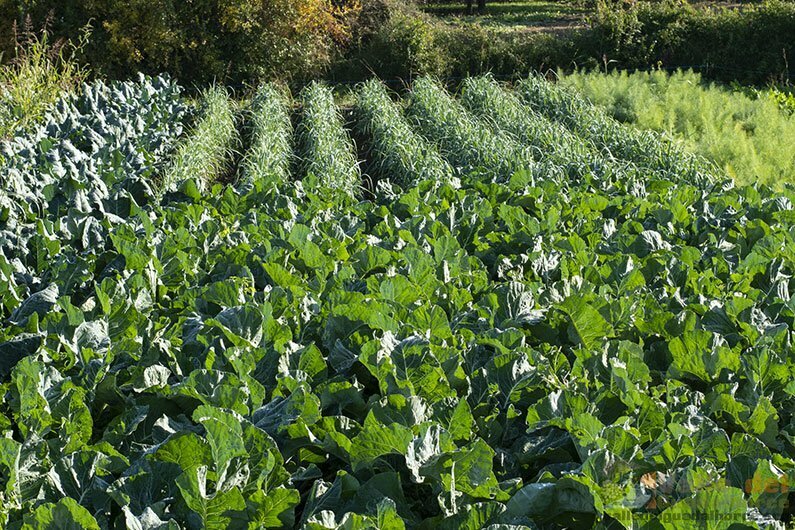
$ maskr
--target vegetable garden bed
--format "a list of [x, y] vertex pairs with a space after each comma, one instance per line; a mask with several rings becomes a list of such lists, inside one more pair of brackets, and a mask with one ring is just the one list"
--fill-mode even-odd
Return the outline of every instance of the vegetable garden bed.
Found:
[[[244, 113], [215, 90], [195, 118], [167, 79], [89, 88], [78, 102], [64, 100], [40, 129], [4, 145], [0, 207], [0, 392], [0, 526], [7, 528], [197, 529], [260, 528], [356, 529], [689, 528], [778, 528], [788, 520], [789, 485], [795, 477], [792, 276], [795, 271], [794, 191], [735, 186], [712, 166], [658, 135], [636, 133], [562, 88], [531, 77], [511, 92], [488, 78], [468, 80], [459, 98], [429, 79], [419, 79], [403, 102], [375, 81], [357, 89], [353, 126], [367, 144], [357, 151], [326, 86], [314, 85], [302, 94], [299, 127], [293, 132], [287, 94], [264, 86]], [[371, 200], [361, 200], [358, 152], [368, 152], [379, 180]], [[244, 150], [236, 186], [214, 182], [231, 148]], [[125, 105], [90, 99], [108, 91], [123, 91]], [[243, 122], [251, 134], [239, 135], [231, 125]], [[168, 183], [163, 197], [148, 182]]]

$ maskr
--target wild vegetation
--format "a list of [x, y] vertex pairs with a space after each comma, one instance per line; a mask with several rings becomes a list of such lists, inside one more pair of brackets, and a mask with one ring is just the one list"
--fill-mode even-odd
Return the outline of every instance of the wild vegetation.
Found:
[[[350, 125], [325, 84], [311, 84], [292, 103], [289, 95], [268, 85], [238, 115], [223, 89], [210, 89], [195, 110], [172, 80], [143, 77], [132, 83], [92, 83], [56, 102], [40, 124], [1, 143], [0, 221], [0, 520], [3, 529], [410, 529], [697, 528], [706, 520], [714, 530], [776, 529], [791, 521], [789, 486], [795, 478], [793, 358], [794, 190], [734, 184], [715, 166], [679, 148], [667, 137], [622, 125], [565, 88], [531, 76], [511, 90], [490, 78], [467, 80], [460, 95], [429, 78], [418, 79], [402, 100], [374, 81], [356, 88]], [[238, 135], [244, 152], [221, 180], [217, 168]], [[184, 193], [160, 194], [158, 185], [177, 167], [196, 168], [172, 179]], [[379, 183], [365, 194], [358, 167], [378, 170]]]
[[[29, 29], [21, 34], [17, 34], [12, 43], [13, 50], [7, 50], [10, 60], [5, 64], [0, 64], [0, 139], [9, 137], [19, 130], [29, 129], [44, 116], [49, 107], [62, 97], [64, 92], [75, 92], [88, 76], [88, 71], [76, 62], [74, 55], [81, 51], [86, 42], [84, 37], [77, 46], [70, 43], [52, 43], [50, 35], [46, 31], [38, 34]], [[0, 59], [7, 59], [1, 55]]]
[[343, 59], [333, 67], [330, 74], [335, 79], [349, 79], [376, 74], [384, 78], [410, 78], [419, 74], [458, 79], [487, 72], [510, 79], [524, 76], [528, 71], [584, 68], [605, 70], [691, 67], [699, 69], [708, 79], [749, 84], [785, 83], [793, 78], [790, 64], [795, 53], [795, 3], [776, 0], [736, 5], [641, 0], [637, 2], [599, 1], [588, 7], [578, 8], [563, 4], [570, 14], [557, 14], [543, 2], [518, 2], [528, 8], [512, 10], [513, 2], [486, 6], [491, 15], [463, 16], [453, 14], [463, 3], [449, 7], [431, 4], [425, 13], [407, 8], [400, 1], [398, 7], [390, 7], [367, 39], [352, 41]]
[[26, 24], [35, 29], [47, 26], [55, 38], [77, 41], [85, 27], [92, 27], [90, 42], [81, 51], [80, 58], [92, 67], [94, 72], [105, 77], [125, 79], [132, 72], [140, 71], [154, 75], [167, 72], [184, 82], [206, 84], [219, 81], [238, 83], [266, 78], [287, 80], [298, 77], [303, 79], [321, 74], [326, 70], [340, 48], [350, 37], [350, 19], [356, 15], [359, 2], [315, 0], [204, 0], [193, 2], [177, 2], [158, 0], [122, 2], [103, 0], [88, 2], [53, 0], [0, 0], [0, 52], [10, 53], [13, 43], [11, 38], [15, 25]]
[[736, 5], [697, 3], [675, 0], [629, 2], [604, 0], [579, 6], [522, 0], [523, 11], [511, 7], [516, 3], [487, 3], [486, 14], [469, 19], [447, 14], [438, 6], [428, 6], [425, 12], [413, 0], [205, 0], [194, 2], [118, 2], [106, 0], [87, 2], [0, 0], [0, 49], [6, 61], [14, 56], [13, 27], [26, 21], [35, 29], [49, 24], [54, 38], [77, 40], [88, 23], [92, 28], [91, 39], [78, 55], [99, 76], [124, 79], [130, 72], [141, 71], [154, 75], [166, 72], [187, 85], [221, 82], [238, 86], [279, 80], [300, 85], [317, 78], [347, 81], [365, 80], [375, 74], [385, 79], [410, 79], [422, 74], [458, 78], [487, 72], [506, 77], [521, 77], [534, 70], [589, 68], [612, 69], [693, 67], [711, 79], [761, 85], [772, 82], [783, 84], [792, 78], [790, 64], [795, 56], [795, 2], [774, 0]]

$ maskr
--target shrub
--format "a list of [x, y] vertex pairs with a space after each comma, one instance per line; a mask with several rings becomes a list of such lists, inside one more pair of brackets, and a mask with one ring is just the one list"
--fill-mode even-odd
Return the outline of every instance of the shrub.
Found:
[[575, 53], [570, 39], [561, 39], [548, 34], [496, 33], [486, 28], [477, 26], [455, 27], [438, 22], [409, 3], [396, 4], [390, 0], [371, 0], [362, 6], [363, 24], [355, 32], [356, 38], [345, 60], [336, 65], [331, 74], [331, 79], [357, 81], [376, 75], [384, 79], [409, 79], [422, 75], [446, 78], [461, 78], [486, 72], [507, 76], [525, 76], [529, 70], [553, 67], [569, 63], [567, 58]]
[[501, 32], [497, 33], [484, 28], [473, 30], [463, 27], [447, 28], [438, 38], [446, 52], [448, 60], [448, 74], [457, 79], [489, 72], [502, 77], [517, 78], [526, 76], [530, 71], [541, 70], [569, 64], [571, 57], [575, 57], [577, 52], [571, 45], [571, 40], [544, 33]]
[[[85, 58], [99, 73], [113, 77], [127, 77], [131, 71], [139, 70], [150, 73], [168, 71], [184, 82], [205, 83], [216, 79], [235, 83], [273, 77], [285, 79], [314, 77], [325, 71], [338, 49], [349, 37], [348, 21], [358, 8], [355, 0], [334, 3], [330, 0], [199, 0], [188, 2], [168, 0], [98, 0], [91, 2], [72, 0], [38, 0], [30, 2], [19, 0], [1, 0], [0, 13], [14, 13], [17, 17], [30, 16], [35, 24], [54, 13], [53, 30], [58, 37], [74, 37], [76, 30], [92, 19], [96, 28], [90, 46], [85, 49]], [[13, 17], [0, 24], [0, 33], [13, 21]]]
[[770, 81], [783, 81], [791, 76], [788, 63], [795, 55], [795, 3], [772, 0], [756, 5], [748, 5], [738, 9], [730, 8], [697, 9], [680, 0], [666, 0], [659, 2], [622, 3], [608, 0], [600, 0], [589, 29], [577, 36], [578, 46], [586, 56], [600, 61], [605, 68], [646, 68], [653, 65], [669, 67], [697, 67], [708, 77], [725, 81], [736, 80], [747, 83], [762, 83]]
[[432, 18], [418, 10], [412, 3], [397, 2], [393, 0], [369, 0], [362, 5], [361, 14], [354, 28], [354, 40], [345, 60], [336, 65], [331, 74], [331, 79], [360, 80], [366, 78], [373, 74], [385, 79], [409, 79], [417, 75], [428, 74], [442, 76], [447, 74], [446, 69], [450, 63], [443, 47], [439, 44], [440, 25], [434, 22]]
[[776, 0], [734, 8], [695, 8], [683, 0], [595, 0], [595, 11], [587, 28], [561, 36], [532, 32], [497, 32], [475, 25], [460, 27], [445, 24], [420, 11], [412, 0], [194, 0], [186, 3], [173, 0], [0, 0], [0, 49], [14, 53], [7, 37], [13, 21], [28, 15], [38, 24], [53, 13], [53, 36], [77, 38], [78, 29], [93, 19], [95, 28], [91, 45], [85, 48], [83, 58], [101, 75], [126, 78], [134, 70], [155, 73], [166, 71], [186, 83], [204, 83], [216, 80], [234, 84], [276, 79], [301, 82], [324, 75], [333, 80], [359, 81], [374, 74], [387, 79], [408, 79], [423, 74], [445, 77], [464, 77], [489, 71], [502, 76], [522, 75], [533, 69], [614, 68], [697, 67], [709, 78], [761, 84], [772, 80], [780, 82], [792, 77], [789, 62], [795, 58], [795, 3]]
[[760, 97], [765, 95], [776, 103], [781, 110], [791, 115], [795, 114], [795, 91], [792, 87], [786, 88], [770, 87], [765, 91], [761, 91]]

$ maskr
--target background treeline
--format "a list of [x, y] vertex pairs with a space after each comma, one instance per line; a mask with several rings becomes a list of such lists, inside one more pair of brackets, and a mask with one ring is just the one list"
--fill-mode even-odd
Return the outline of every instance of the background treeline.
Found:
[[664, 0], [659, 2], [639, 1], [633, 2], [598, 0], [586, 26], [563, 35], [537, 32], [496, 32], [484, 27], [440, 24], [436, 19], [420, 16], [406, 8], [392, 10], [388, 23], [373, 33], [369, 40], [349, 52], [334, 72], [340, 80], [361, 75], [362, 65], [385, 78], [402, 78], [419, 73], [458, 78], [489, 71], [500, 76], [522, 75], [530, 70], [592, 68], [607, 69], [692, 68], [701, 72], [706, 78], [752, 84], [782, 83], [795, 77], [795, 3], [776, 0], [744, 5], [741, 9], [695, 7], [684, 1]]
[[502, 76], [521, 75], [532, 69], [579, 68], [632, 69], [693, 67], [710, 79], [756, 84], [792, 80], [795, 67], [795, 2], [771, 0], [737, 9], [694, 7], [680, 0], [647, 1], [597, 0], [585, 27], [560, 34], [537, 32], [495, 32], [486, 27], [452, 25], [424, 13], [411, 0], [71, 0], [0, 0], [0, 48], [6, 61], [12, 57], [19, 28], [48, 26], [54, 38], [78, 39], [86, 26], [91, 25], [91, 40], [80, 49], [80, 60], [101, 76], [123, 78], [138, 70], [148, 73], [169, 72], [185, 84], [200, 84], [215, 80], [237, 85], [266, 78], [300, 82], [321, 76], [337, 81], [355, 81], [376, 74], [386, 79], [405, 79], [422, 73], [455, 78], [489, 71]]
[[55, 39], [63, 38], [75, 41], [88, 26], [91, 33], [88, 45], [82, 48], [80, 59], [90, 65], [95, 73], [111, 78], [126, 78], [138, 71], [149, 73], [168, 72], [185, 83], [206, 83], [214, 80], [235, 82], [275, 76], [286, 79], [321, 75], [348, 41], [351, 22], [346, 18], [358, 11], [357, 2], [318, 0], [0, 0], [0, 47], [6, 57], [13, 56], [15, 43], [26, 30], [46, 27]]

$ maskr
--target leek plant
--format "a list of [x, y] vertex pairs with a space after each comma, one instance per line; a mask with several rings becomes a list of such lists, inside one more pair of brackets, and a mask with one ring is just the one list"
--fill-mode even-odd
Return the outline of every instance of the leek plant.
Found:
[[301, 172], [306, 179], [319, 187], [342, 191], [353, 196], [361, 185], [361, 175], [355, 145], [345, 129], [344, 121], [335, 102], [332, 90], [327, 86], [314, 81], [302, 91], [301, 98], [303, 106], [302, 118], [298, 131], [301, 159]]
[[211, 184], [221, 179], [225, 170], [230, 166], [239, 138], [235, 115], [235, 104], [224, 88], [212, 87], [204, 92], [202, 99], [203, 111], [192, 132], [178, 148], [171, 166], [165, 173], [161, 186], [161, 192], [175, 191], [205, 193]]
[[467, 108], [492, 126], [495, 130], [504, 131], [530, 147], [537, 161], [545, 163], [549, 168], [556, 166], [563, 169], [568, 178], [580, 178], [588, 174], [603, 180], [611, 175], [626, 175], [630, 172], [637, 173], [638, 169], [630, 162], [608, 159], [598, 152], [592, 142], [587, 142], [570, 131], [565, 126], [542, 115], [523, 103], [516, 94], [504, 88], [495, 80], [487, 75], [479, 78], [469, 78], [464, 81], [461, 96], [462, 101]]
[[272, 84], [266, 84], [259, 88], [253, 99], [248, 113], [252, 131], [252, 139], [250, 148], [243, 162], [240, 188], [244, 190], [250, 189], [258, 182], [267, 186], [277, 186], [288, 181], [292, 159], [292, 127], [289, 110], [288, 95]]
[[372, 163], [379, 174], [404, 187], [409, 186], [421, 180], [449, 181], [453, 176], [453, 170], [449, 163], [441, 157], [435, 147], [415, 132], [404, 117], [398, 104], [393, 101], [383, 83], [374, 79], [360, 86], [356, 94], [355, 111], [358, 131], [369, 139], [369, 152]]
[[537, 170], [531, 150], [507, 134], [492, 129], [472, 115], [437, 82], [424, 76], [416, 81], [411, 92], [408, 112], [422, 134], [432, 141], [437, 142], [443, 155], [463, 174], [473, 174], [501, 181], [507, 180], [516, 172], [522, 170]]

